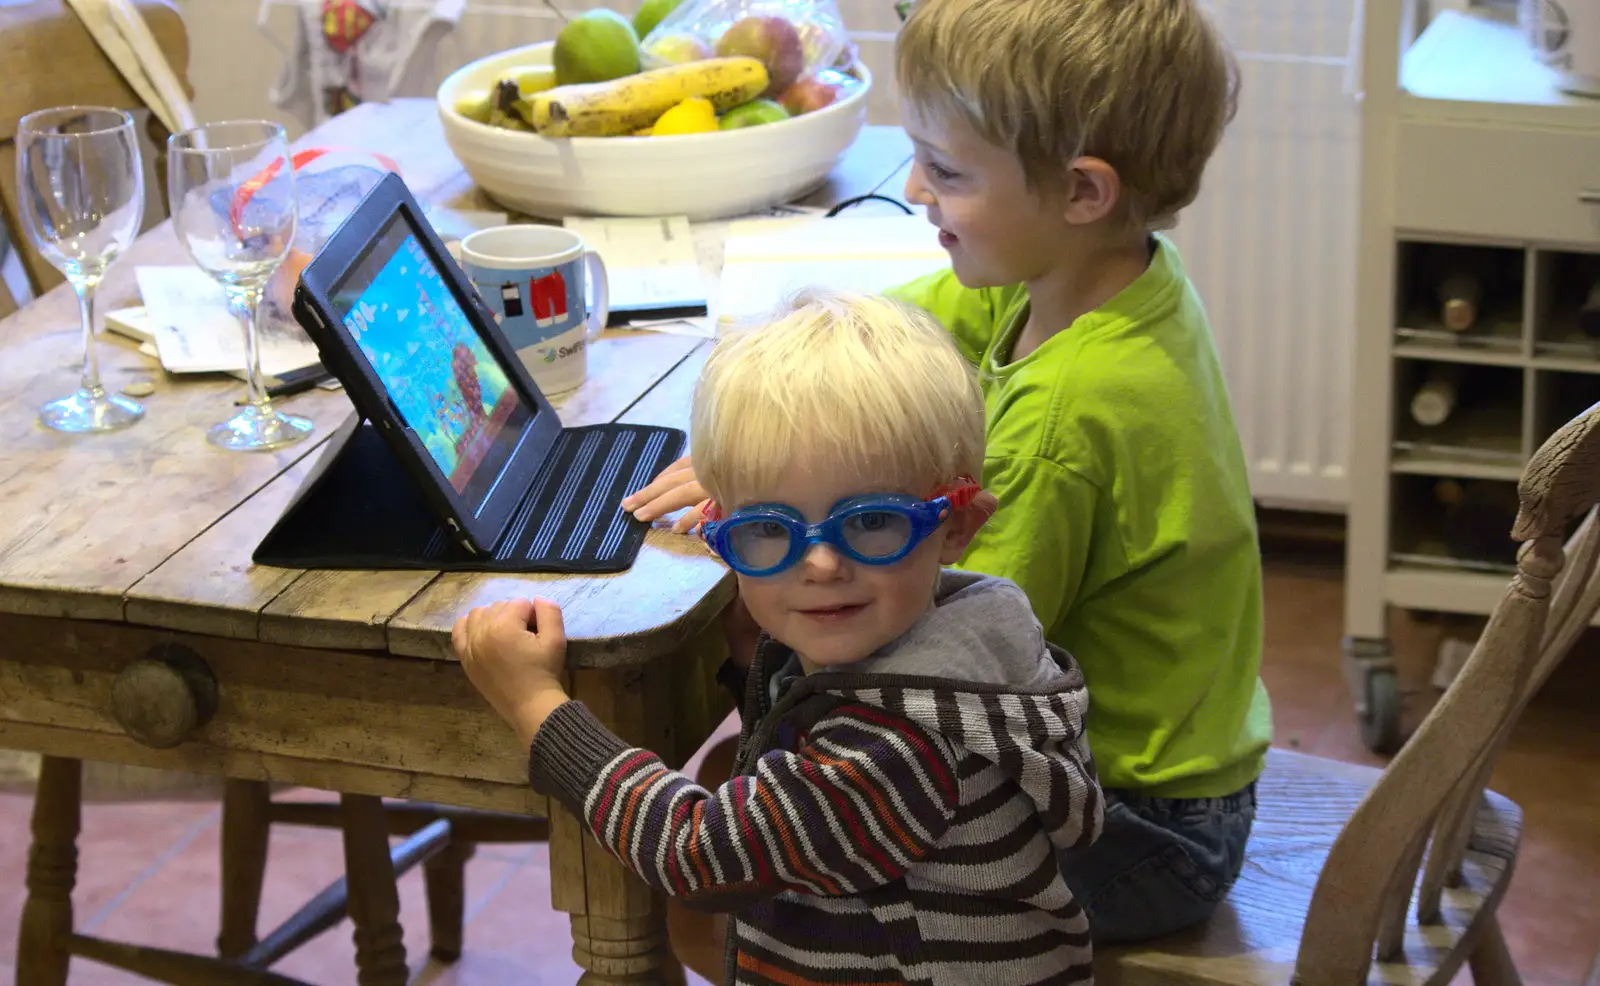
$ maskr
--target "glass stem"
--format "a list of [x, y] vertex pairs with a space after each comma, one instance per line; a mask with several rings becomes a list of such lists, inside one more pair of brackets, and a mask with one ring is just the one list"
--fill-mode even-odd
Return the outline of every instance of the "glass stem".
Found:
[[94, 328], [93, 315], [96, 284], [91, 281], [73, 283], [79, 302], [84, 352], [80, 387], [83, 392], [97, 396], [102, 393], [96, 349], [94, 343]]
[[258, 288], [238, 290], [233, 296], [234, 307], [245, 331], [247, 350], [247, 401], [250, 406], [260, 408], [267, 406], [270, 401], [262, 378], [258, 329], [259, 309], [263, 299], [263, 291]]

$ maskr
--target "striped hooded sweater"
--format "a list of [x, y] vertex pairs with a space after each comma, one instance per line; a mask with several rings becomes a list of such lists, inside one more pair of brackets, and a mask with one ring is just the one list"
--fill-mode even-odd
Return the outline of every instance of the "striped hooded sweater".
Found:
[[1004, 579], [947, 571], [929, 613], [901, 638], [857, 664], [802, 675], [791, 651], [764, 637], [744, 687], [743, 726], [734, 776], [714, 792], [615, 737], [577, 701], [560, 705], [536, 736], [529, 755], [532, 784], [570, 809], [606, 848], [648, 883], [692, 907], [731, 912], [725, 981], [732, 984], [893, 983], [953, 986], [1091, 983], [1089, 923], [1060, 875], [1055, 850], [1088, 845], [1100, 834], [1104, 806], [1083, 732], [1087, 697], [1081, 672], [1069, 656], [1046, 642], [1021, 589]]

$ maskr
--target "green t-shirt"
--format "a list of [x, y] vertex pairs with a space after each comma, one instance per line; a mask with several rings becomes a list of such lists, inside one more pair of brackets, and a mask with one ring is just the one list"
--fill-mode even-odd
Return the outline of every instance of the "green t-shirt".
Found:
[[1028, 300], [1024, 286], [967, 290], [946, 270], [889, 292], [939, 318], [978, 369], [987, 409], [987, 447], [982, 480], [1001, 505], [962, 558], [960, 567], [1013, 579], [1026, 591], [1049, 639], [1070, 651], [1083, 668], [1091, 697], [1087, 733], [1103, 785], [1169, 798], [1220, 797], [1240, 789], [1260, 774], [1271, 735], [1270, 702], [1259, 678], [1263, 627], [1260, 555], [1246, 465], [1206, 316], [1171, 241], [1156, 236], [1151, 265], [1134, 283], [1023, 358], [1009, 361], [1015, 338], [1027, 320]]

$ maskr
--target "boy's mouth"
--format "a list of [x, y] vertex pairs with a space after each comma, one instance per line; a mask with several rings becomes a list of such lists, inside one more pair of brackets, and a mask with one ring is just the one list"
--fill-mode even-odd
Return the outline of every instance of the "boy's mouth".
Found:
[[941, 247], [947, 249], [953, 246], [958, 242], [958, 238], [953, 234], [941, 228], [938, 233], [938, 241]]
[[866, 608], [866, 604], [842, 604], [830, 606], [799, 609], [795, 611], [804, 617], [821, 622], [839, 622], [855, 616]]

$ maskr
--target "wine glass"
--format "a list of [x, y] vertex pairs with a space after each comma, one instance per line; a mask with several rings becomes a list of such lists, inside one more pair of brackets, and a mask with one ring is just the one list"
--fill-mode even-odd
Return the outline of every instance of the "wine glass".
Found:
[[111, 264], [136, 239], [142, 222], [144, 201], [143, 167], [132, 116], [114, 108], [70, 106], [39, 111], [23, 117], [18, 124], [16, 161], [20, 220], [42, 256], [63, 274], [78, 295], [84, 351], [80, 386], [75, 394], [43, 405], [38, 412], [41, 423], [55, 430], [78, 433], [112, 431], [127, 427], [143, 417], [144, 407], [123, 395], [108, 394], [101, 384], [94, 341], [93, 310], [95, 291]]
[[311, 433], [314, 424], [305, 418], [282, 413], [273, 406], [262, 382], [258, 320], [265, 287], [286, 256], [295, 238], [296, 206], [294, 176], [284, 127], [267, 121], [239, 121], [204, 125], [168, 138], [168, 182], [175, 232], [194, 262], [222, 285], [230, 309], [243, 325], [247, 350], [247, 402], [235, 416], [211, 428], [206, 436], [213, 445], [230, 450], [271, 450], [297, 442]]

